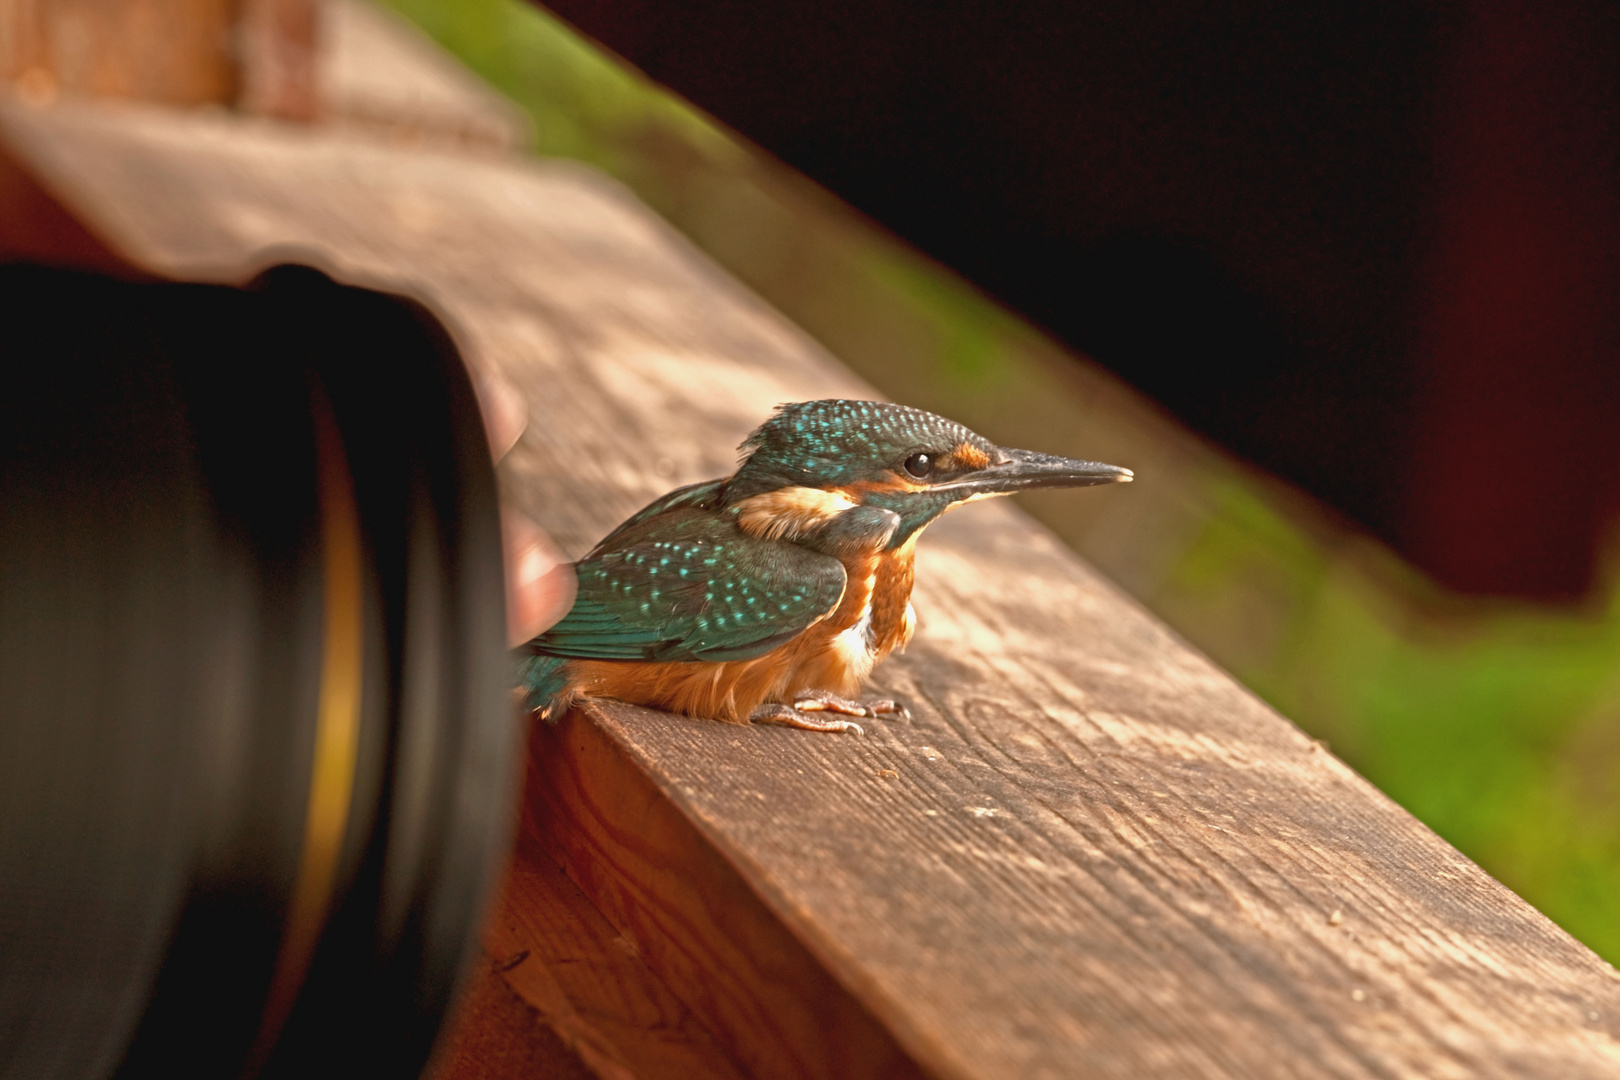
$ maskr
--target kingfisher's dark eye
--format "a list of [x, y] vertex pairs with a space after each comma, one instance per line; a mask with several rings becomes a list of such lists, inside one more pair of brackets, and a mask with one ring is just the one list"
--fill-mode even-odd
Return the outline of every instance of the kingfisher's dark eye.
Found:
[[907, 472], [917, 478], [924, 478], [932, 471], [935, 461], [934, 455], [926, 452], [917, 452], [905, 459], [904, 466]]

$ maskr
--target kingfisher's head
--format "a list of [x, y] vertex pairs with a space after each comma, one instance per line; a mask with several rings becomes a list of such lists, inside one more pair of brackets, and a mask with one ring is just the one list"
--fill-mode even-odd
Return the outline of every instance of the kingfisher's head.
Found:
[[833, 399], [784, 404], [741, 445], [745, 459], [727, 487], [726, 502], [731, 505], [769, 495], [786, 504], [788, 492], [797, 504], [831, 506], [829, 500], [890, 510], [901, 518], [890, 544], [899, 546], [943, 512], [960, 503], [1040, 487], [1075, 487], [1131, 481], [1132, 471], [1110, 465], [997, 446], [958, 423], [918, 409], [881, 402]]

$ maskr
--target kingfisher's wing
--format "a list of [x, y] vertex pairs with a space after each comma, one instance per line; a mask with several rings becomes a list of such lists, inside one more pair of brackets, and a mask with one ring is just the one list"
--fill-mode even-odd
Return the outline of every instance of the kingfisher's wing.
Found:
[[845, 568], [834, 558], [789, 543], [752, 538], [705, 509], [679, 506], [660, 517], [656, 527], [625, 531], [626, 543], [594, 552], [576, 566], [579, 587], [572, 610], [558, 623], [528, 644], [535, 654], [584, 659], [660, 661], [752, 659], [791, 639], [835, 610], [845, 588]]
[[665, 494], [646, 506], [624, 521], [598, 543], [586, 557], [587, 561], [600, 553], [615, 547], [621, 539], [655, 516], [671, 511], [690, 507], [711, 509], [715, 507], [725, 480], [717, 479], [687, 485]]

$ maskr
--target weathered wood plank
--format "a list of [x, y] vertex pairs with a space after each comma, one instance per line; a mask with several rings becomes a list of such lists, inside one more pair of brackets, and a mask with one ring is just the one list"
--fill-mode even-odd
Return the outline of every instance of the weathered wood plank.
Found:
[[[868, 739], [820, 747], [772, 733], [720, 729], [611, 706], [570, 721], [594, 724], [678, 802], [721, 852], [744, 867], [830, 970], [870, 981], [858, 994], [916, 1056], [944, 1075], [1490, 1076], [1603, 1074], [1612, 1067], [1613, 975], [1421, 827], [1367, 800], [1363, 783], [1293, 733], [1242, 731], [1243, 709], [1223, 709], [1214, 674], [1119, 653], [1119, 638], [1157, 654], [1151, 627], [1092, 628], [1098, 652], [1078, 665], [1033, 641], [1052, 625], [973, 595], [979, 644], [967, 652], [916, 646], [884, 688], [912, 701], [912, 723], [873, 725]], [[635, 817], [592, 819], [617, 807], [609, 798], [575, 799], [557, 783], [529, 797], [568, 803], [551, 827], [560, 847], [590, 836], [633, 835]], [[665, 866], [656, 906], [691, 909], [725, 902], [702, 865]], [[638, 852], [608, 850], [569, 859], [637, 877]], [[1145, 665], [1161, 674], [1159, 702], [1129, 684]], [[1061, 592], [1052, 607], [1065, 622], [1089, 605]], [[566, 762], [564, 729], [544, 757]]]
[[643, 963], [633, 943], [611, 925], [559, 865], [538, 846], [531, 834], [520, 835], [502, 897], [484, 935], [494, 971], [599, 1075], [610, 1080], [742, 1080], [742, 1074], [698, 1019]]
[[[879, 670], [881, 687], [913, 705], [911, 722], [874, 723], [864, 740], [707, 724], [619, 706], [591, 708], [535, 735], [549, 784], [530, 791], [531, 826], [638, 951], [748, 1068], [767, 1073], [761, 1046], [793, 1048], [774, 1075], [830, 1075], [828, 1021], [870, 1034], [866, 1016], [922, 1069], [941, 1076], [1612, 1076], [1620, 1066], [1620, 977], [1171, 635], [1028, 520], [1006, 507], [975, 507], [936, 526], [919, 547], [920, 634], [910, 653]], [[575, 552], [658, 491], [728, 470], [734, 443], [779, 400], [863, 392], [859, 383], [685, 247], [616, 189], [577, 169], [406, 156], [291, 134], [141, 112], [9, 109], [0, 125], [50, 188], [116, 250], [152, 271], [238, 279], [273, 246], [302, 251], [352, 281], [392, 283], [431, 301], [452, 320], [473, 365], [498, 371], [528, 396], [532, 424], [504, 465], [509, 494]], [[762, 1001], [781, 1032], [773, 1045], [745, 1010]], [[1129, 498], [1127, 488], [1075, 498]]]
[[744, 1077], [693, 1014], [641, 961], [632, 944], [618, 932], [528, 833], [519, 836], [499, 900], [484, 932], [484, 951], [438, 1052], [432, 1080], [518, 1080], [537, 1075], [581, 1075], [613, 1080], [740, 1080]]
[[573, 1048], [569, 1047], [541, 1012], [524, 1000], [487, 957], [481, 957], [443, 1034], [427, 1074], [433, 1080], [603, 1080], [602, 1074], [591, 1067]]
[[919, 1071], [880, 1022], [761, 899], [743, 874], [702, 834], [661, 784], [646, 774], [601, 727], [575, 713], [557, 727], [538, 726], [532, 746], [524, 834], [537, 838], [685, 1001], [703, 1018], [750, 1076], [766, 1080], [804, 1077], [851, 1078], [916, 1076]]

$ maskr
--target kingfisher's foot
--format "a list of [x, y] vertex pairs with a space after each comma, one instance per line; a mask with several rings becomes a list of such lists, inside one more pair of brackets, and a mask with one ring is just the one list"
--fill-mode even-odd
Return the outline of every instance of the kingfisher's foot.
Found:
[[820, 732], [858, 734], [864, 734], [862, 727], [852, 721], [821, 717], [813, 714], [821, 707], [808, 711], [802, 711], [796, 707], [774, 703], [760, 705], [750, 716], [750, 722], [758, 724], [773, 724]]
[[887, 699], [877, 699], [861, 702], [840, 697], [825, 691], [802, 691], [794, 700], [793, 707], [804, 712], [824, 711], [856, 716], [873, 717], [884, 715], [892, 715], [909, 720], [909, 711], [900, 703]]

